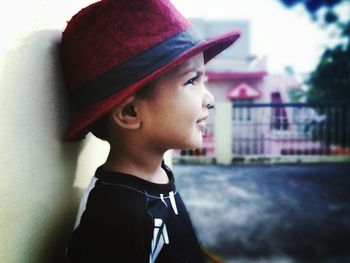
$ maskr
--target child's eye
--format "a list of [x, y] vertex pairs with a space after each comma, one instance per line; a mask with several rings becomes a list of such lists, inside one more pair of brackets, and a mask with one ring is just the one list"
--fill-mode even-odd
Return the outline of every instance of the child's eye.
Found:
[[189, 80], [184, 84], [187, 85], [195, 85], [195, 79], [191, 79]]
[[195, 85], [199, 77], [200, 76], [197, 76], [189, 80], [185, 83], [185, 86], [190, 85]]

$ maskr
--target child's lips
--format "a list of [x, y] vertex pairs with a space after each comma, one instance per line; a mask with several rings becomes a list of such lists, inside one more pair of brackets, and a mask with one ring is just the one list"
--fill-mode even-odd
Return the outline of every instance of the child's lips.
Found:
[[205, 129], [205, 128], [207, 124], [207, 120], [208, 116], [205, 117], [200, 119], [196, 122], [196, 124], [201, 130]]

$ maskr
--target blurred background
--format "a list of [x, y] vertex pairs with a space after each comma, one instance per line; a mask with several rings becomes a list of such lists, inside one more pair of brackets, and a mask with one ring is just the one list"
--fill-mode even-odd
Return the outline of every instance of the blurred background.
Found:
[[350, 5], [349, 1], [306, 0], [218, 1], [202, 1], [192, 6], [182, 1], [175, 2], [200, 30], [203, 37], [210, 37], [233, 28], [241, 31], [242, 37], [235, 47], [223, 53], [207, 67], [207, 86], [217, 100], [201, 149], [173, 151], [174, 170], [178, 177], [177, 182], [186, 201], [202, 242], [219, 262], [350, 262], [349, 246], [350, 242], [350, 179]]
[[[207, 65], [207, 86], [217, 100], [209, 121], [202, 149], [167, 152], [166, 162], [173, 167], [180, 192], [187, 205], [202, 244], [211, 262], [264, 262], [283, 263], [306, 262], [350, 262], [350, 118], [350, 0], [335, 0], [172, 0], [175, 5], [196, 27], [202, 37], [207, 38], [233, 29], [241, 32], [242, 36], [238, 43]], [[97, 167], [105, 161], [109, 149], [107, 144], [89, 135], [83, 142], [63, 143], [62, 138], [69, 122], [70, 111], [65, 93], [59, 55], [59, 42], [67, 21], [83, 7], [95, 1], [87, 0], [68, 1], [31, 0], [22, 3], [9, 2], [0, 9], [0, 28], [2, 33], [0, 48], [0, 262], [61, 262], [66, 243], [71, 233], [80, 197]]]

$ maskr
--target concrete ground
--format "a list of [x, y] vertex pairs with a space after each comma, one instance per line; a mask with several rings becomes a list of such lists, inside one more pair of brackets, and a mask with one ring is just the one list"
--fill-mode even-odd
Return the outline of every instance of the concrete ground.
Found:
[[217, 255], [227, 262], [244, 263], [287, 263], [312, 262], [343, 263], [350, 262], [350, 164], [287, 165], [269, 166], [239, 166], [189, 165], [174, 165], [176, 184], [188, 208], [202, 244], [210, 249]]

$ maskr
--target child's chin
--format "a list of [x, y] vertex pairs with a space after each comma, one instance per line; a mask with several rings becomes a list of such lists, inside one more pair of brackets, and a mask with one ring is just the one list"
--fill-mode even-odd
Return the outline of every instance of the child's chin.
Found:
[[196, 138], [196, 140], [193, 140], [193, 141], [190, 147], [188, 148], [190, 149], [194, 149], [201, 148], [203, 144], [203, 140], [202, 135], [200, 138]]
[[177, 148], [180, 149], [185, 149], [189, 150], [194, 149], [201, 148], [203, 144], [203, 134], [201, 133], [197, 133], [195, 134], [191, 134], [193, 135], [189, 138], [191, 139], [186, 140], [186, 142], [183, 141], [181, 147], [179, 144]]

